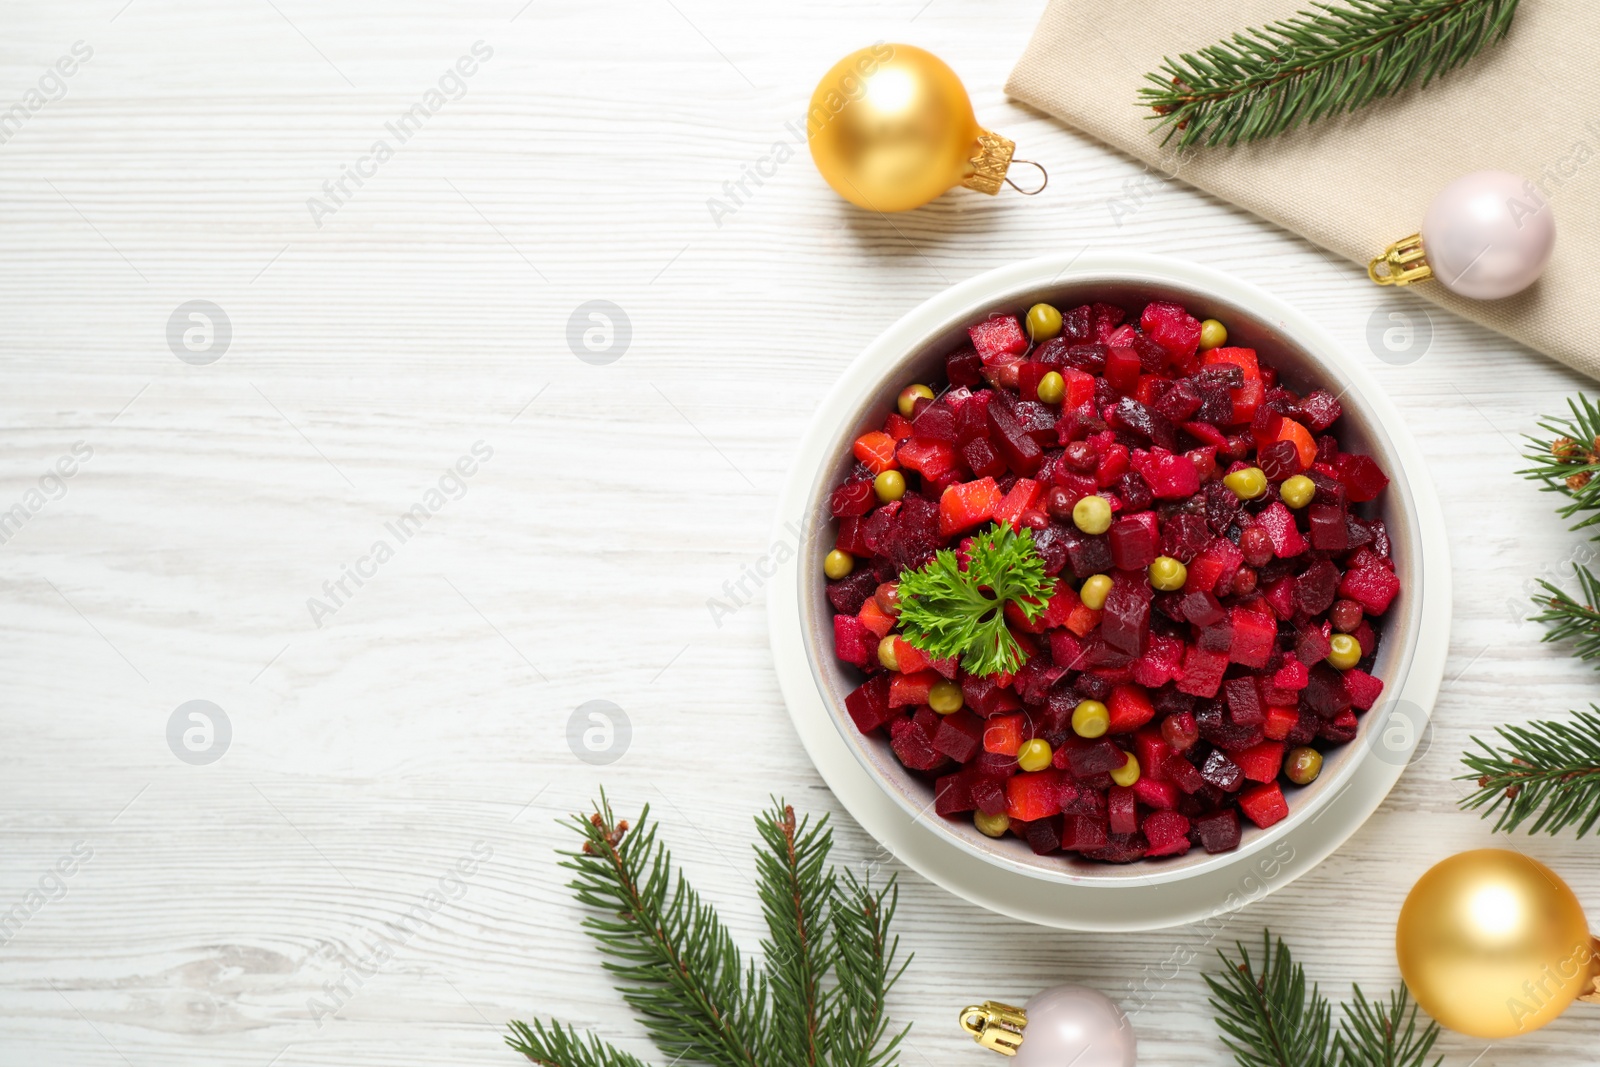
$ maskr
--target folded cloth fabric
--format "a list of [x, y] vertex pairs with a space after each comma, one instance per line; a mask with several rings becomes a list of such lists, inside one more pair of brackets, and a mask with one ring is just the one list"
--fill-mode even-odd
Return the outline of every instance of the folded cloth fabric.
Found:
[[1159, 169], [1261, 215], [1364, 267], [1394, 241], [1418, 231], [1429, 201], [1448, 183], [1473, 170], [1506, 170], [1533, 180], [1556, 214], [1555, 251], [1541, 279], [1525, 292], [1496, 301], [1474, 301], [1454, 295], [1435, 280], [1412, 285], [1409, 290], [1596, 377], [1600, 375], [1600, 125], [1585, 102], [1600, 97], [1600, 4], [1593, 0], [1541, 0], [1520, 4], [1508, 37], [1434, 83], [1283, 135], [1233, 149], [1196, 147], [1177, 154], [1163, 139], [1136, 92], [1166, 56], [1196, 51], [1241, 29], [1292, 16], [1308, 6], [1305, 0], [1122, 0], [1052, 0], [1007, 85], [1007, 93]]

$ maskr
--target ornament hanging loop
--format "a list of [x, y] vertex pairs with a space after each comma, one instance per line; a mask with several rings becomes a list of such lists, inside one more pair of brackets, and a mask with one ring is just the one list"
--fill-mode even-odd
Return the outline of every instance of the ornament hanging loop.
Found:
[[1007, 174], [1004, 181], [1015, 190], [1023, 195], [1034, 196], [1044, 191], [1048, 184], [1049, 178], [1048, 172], [1043, 165], [1035, 161], [1013, 158], [1012, 165], [1023, 164], [1034, 167], [1039, 171], [1041, 178], [1038, 188], [1030, 189], [1025, 189], [1020, 186]]
[[[1380, 285], [1402, 286], [1433, 277], [1433, 270], [1426, 260], [1421, 236], [1419, 232], [1390, 245], [1382, 256], [1372, 259], [1368, 266], [1369, 279]], [[1387, 268], [1383, 273], [1379, 273], [1380, 264]]]
[[1007, 1056], [1015, 1056], [1022, 1043], [1027, 1020], [1024, 1009], [993, 1001], [987, 1001], [980, 1005], [969, 1006], [962, 1010], [959, 1021], [961, 1028], [983, 1047]]

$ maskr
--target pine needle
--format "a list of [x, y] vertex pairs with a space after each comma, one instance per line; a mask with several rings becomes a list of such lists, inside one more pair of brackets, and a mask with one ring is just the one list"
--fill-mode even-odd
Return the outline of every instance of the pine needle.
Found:
[[1177, 137], [1176, 147], [1231, 145], [1253, 141], [1358, 108], [1412, 86], [1422, 86], [1473, 58], [1481, 49], [1502, 39], [1508, 32], [1519, 0], [1343, 0], [1342, 4], [1318, 3], [1291, 18], [1249, 29], [1199, 51], [1165, 58], [1159, 71], [1145, 75], [1150, 85], [1139, 90], [1142, 105], [1154, 108], [1157, 127], [1165, 130], [1164, 144]]
[[[1600, 469], [1600, 409], [1582, 393], [1568, 400], [1571, 418], [1547, 418], [1540, 421], [1539, 428], [1549, 434], [1549, 438], [1527, 437], [1529, 449], [1523, 456], [1533, 465], [1518, 472], [1531, 480], [1542, 482], [1542, 490], [1563, 495], [1569, 499], [1557, 512], [1564, 518], [1577, 518], [1570, 529], [1580, 530], [1600, 523], [1600, 482], [1593, 477]], [[1599, 531], [1591, 539], [1600, 540]]]
[[[1356, 984], [1353, 988], [1355, 1001], [1346, 1005], [1337, 1041], [1340, 1067], [1425, 1067], [1428, 1055], [1439, 1037], [1439, 1026], [1430, 1022], [1419, 1030], [1419, 1011], [1404, 985], [1391, 992], [1388, 1001], [1369, 1002]], [[1432, 1067], [1436, 1067], [1444, 1061], [1442, 1055], [1434, 1060]]]
[[[898, 895], [894, 880], [877, 890], [846, 873], [842, 878], [826, 863], [833, 843], [824, 818], [813, 825], [780, 801], [757, 818], [757, 891], [768, 927], [762, 968], [746, 963], [716, 913], [677, 872], [645, 809], [635, 827], [617, 820], [603, 792], [600, 805], [589, 818], [574, 817], [571, 824], [583, 839], [580, 851], [562, 853], [576, 899], [592, 911], [583, 924], [597, 944], [618, 989], [668, 1062], [716, 1067], [892, 1067], [905, 1030], [888, 1038], [887, 996], [909, 963], [897, 963], [898, 941], [888, 933]], [[645, 1067], [641, 1060], [556, 1022], [511, 1023], [507, 1044], [541, 1067]]]
[[1279, 939], [1274, 950], [1269, 932], [1264, 930], [1260, 973], [1242, 943], [1235, 942], [1241, 958], [1237, 964], [1219, 950], [1225, 968], [1220, 976], [1204, 976], [1211, 993], [1210, 1004], [1217, 1013], [1216, 1022], [1225, 1035], [1222, 1042], [1233, 1052], [1240, 1067], [1332, 1067], [1331, 1008], [1314, 984], [1308, 995], [1303, 967], [1294, 962], [1286, 943]]
[[1464, 809], [1482, 809], [1484, 819], [1497, 814], [1496, 831], [1512, 832], [1529, 822], [1528, 832], [1554, 834], [1575, 826], [1579, 838], [1600, 828], [1600, 707], [1575, 712], [1573, 722], [1535, 721], [1525, 725], [1497, 727], [1501, 744], [1494, 747], [1473, 736], [1472, 741], [1483, 751], [1464, 754], [1463, 762], [1472, 772], [1460, 778], [1477, 780], [1478, 790], [1461, 802]]
[[1429, 1065], [1426, 1059], [1441, 1033], [1438, 1024], [1421, 1016], [1403, 985], [1385, 1001], [1369, 1002], [1358, 986], [1353, 986], [1354, 1001], [1346, 1005], [1337, 1034], [1332, 1030], [1332, 1007], [1314, 984], [1307, 993], [1305, 973], [1281, 938], [1275, 945], [1269, 931], [1264, 930], [1259, 973], [1247, 949], [1236, 943], [1240, 958], [1237, 962], [1219, 951], [1225, 969], [1219, 976], [1206, 975], [1217, 1025], [1240, 1067], [1439, 1067], [1442, 1056]]
[[1594, 606], [1600, 603], [1600, 579], [1586, 567], [1574, 564], [1574, 576], [1579, 587], [1581, 599], [1574, 597], [1559, 587], [1545, 580], [1538, 581], [1545, 595], [1533, 598], [1534, 605], [1542, 610], [1528, 618], [1546, 625], [1547, 629], [1541, 640], [1545, 642], [1573, 641], [1572, 654], [1581, 660], [1590, 661], [1600, 659], [1600, 611]]

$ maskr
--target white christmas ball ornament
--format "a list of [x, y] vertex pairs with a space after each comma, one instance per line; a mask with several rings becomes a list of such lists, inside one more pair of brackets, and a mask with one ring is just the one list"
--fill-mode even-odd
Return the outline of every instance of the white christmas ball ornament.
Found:
[[1433, 199], [1425, 215], [1421, 231], [1424, 253], [1435, 278], [1454, 292], [1473, 299], [1499, 299], [1528, 288], [1539, 276], [1551, 256], [1555, 239], [1553, 211], [1533, 182], [1504, 171], [1477, 171], [1452, 182]]
[[964, 1009], [959, 1023], [980, 1045], [1011, 1057], [1012, 1067], [1136, 1067], [1136, 1038], [1131, 1025], [1120, 1006], [1100, 992], [1082, 986], [1061, 985], [1039, 992], [1020, 1009], [992, 1001]]

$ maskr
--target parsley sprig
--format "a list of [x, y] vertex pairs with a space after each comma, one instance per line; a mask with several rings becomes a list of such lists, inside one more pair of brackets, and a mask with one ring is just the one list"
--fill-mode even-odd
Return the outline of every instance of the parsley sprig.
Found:
[[1038, 618], [1056, 588], [1034, 546], [1031, 530], [1017, 531], [1003, 523], [975, 536], [968, 545], [969, 564], [964, 572], [953, 550], [940, 550], [932, 561], [920, 569], [903, 572], [899, 581], [900, 627], [904, 639], [936, 660], [960, 656], [960, 665], [971, 674], [984, 675], [1016, 671], [1026, 660], [1026, 653], [1007, 628], [1004, 609], [1007, 602], [1015, 602], [1030, 623]]

